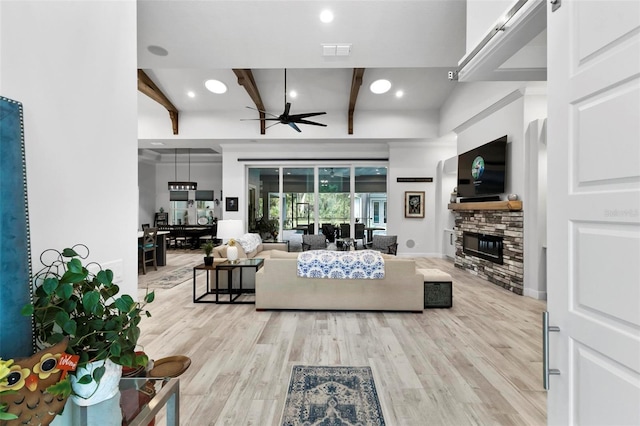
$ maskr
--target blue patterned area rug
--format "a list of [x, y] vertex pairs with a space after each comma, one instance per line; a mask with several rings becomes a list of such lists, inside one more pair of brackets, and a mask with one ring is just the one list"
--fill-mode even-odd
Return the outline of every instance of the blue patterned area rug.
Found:
[[326, 426], [385, 425], [372, 374], [370, 367], [322, 366], [305, 366], [295, 365], [293, 369], [282, 419], [282, 426], [309, 426], [313, 425]]

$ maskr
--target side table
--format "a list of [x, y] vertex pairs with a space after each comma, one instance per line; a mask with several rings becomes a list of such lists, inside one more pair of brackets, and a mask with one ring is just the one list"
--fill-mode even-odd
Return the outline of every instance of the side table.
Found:
[[[214, 259], [214, 264], [210, 266], [204, 265], [204, 263], [196, 266], [193, 269], [193, 303], [216, 303], [216, 300], [204, 300], [204, 298], [210, 295], [216, 294], [217, 299], [218, 286], [217, 279], [217, 271], [216, 274], [216, 290], [213, 289], [210, 283], [210, 275], [212, 272], [217, 270], [217, 266], [225, 262], [225, 259]], [[198, 295], [197, 287], [197, 271], [205, 271], [206, 277], [206, 288], [204, 292]]]
[[[226, 261], [217, 265], [216, 274], [215, 303], [226, 303], [230, 304], [234, 303], [245, 304], [254, 304], [256, 301], [240, 301], [236, 300], [244, 293], [253, 292], [255, 291], [243, 291], [243, 270], [246, 268], [252, 268], [257, 272], [263, 265], [265, 259], [259, 258], [253, 258], [249, 259], [241, 259], [234, 261]], [[227, 276], [229, 300], [227, 301], [223, 301], [218, 298], [221, 291], [218, 286], [219, 280], [219, 271], [227, 271]], [[234, 290], [232, 276], [234, 270], [240, 270], [239, 288]]]

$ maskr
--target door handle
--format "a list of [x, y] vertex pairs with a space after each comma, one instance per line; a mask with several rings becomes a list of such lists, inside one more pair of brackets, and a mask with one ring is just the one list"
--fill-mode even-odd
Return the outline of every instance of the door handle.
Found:
[[450, 245], [453, 245], [453, 233], [450, 233]]
[[560, 370], [556, 369], [549, 369], [549, 332], [559, 332], [561, 327], [555, 326], [549, 326], [549, 314], [546, 310], [542, 313], [543, 331], [542, 329], [543, 349], [543, 387], [545, 390], [549, 390], [549, 375], [560, 375]]

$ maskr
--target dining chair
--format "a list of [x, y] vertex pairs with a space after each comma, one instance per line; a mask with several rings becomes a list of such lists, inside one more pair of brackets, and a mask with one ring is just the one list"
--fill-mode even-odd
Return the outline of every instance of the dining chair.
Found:
[[186, 231], [184, 225], [174, 225], [171, 234], [173, 239], [175, 243], [175, 248], [183, 248], [187, 246], [187, 240]]
[[151, 226], [150, 225], [149, 223], [145, 223], [147, 224], [142, 224], [141, 227], [143, 231]]
[[342, 223], [341, 225], [340, 223], [340, 237], [343, 238], [349, 238], [350, 236], [350, 224], [346, 223]]
[[[157, 244], [157, 228], [148, 227], [143, 232], [142, 240], [138, 246], [139, 259], [142, 265], [143, 274], [146, 274], [147, 264], [153, 265], [155, 270], [157, 270], [156, 250]], [[148, 256], [148, 253], [151, 253], [151, 256]]]
[[330, 243], [336, 242], [335, 241], [335, 237], [336, 229], [334, 225], [330, 224], [322, 224], [322, 233], [327, 239]]

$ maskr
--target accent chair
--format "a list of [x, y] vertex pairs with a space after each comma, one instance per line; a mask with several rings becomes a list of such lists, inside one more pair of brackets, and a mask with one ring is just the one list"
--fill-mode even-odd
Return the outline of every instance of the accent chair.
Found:
[[382, 252], [388, 254], [397, 255], [397, 248], [398, 244], [396, 235], [373, 235], [372, 241], [366, 244], [365, 248]]
[[323, 250], [327, 248], [326, 236], [322, 234], [317, 235], [302, 235], [302, 251], [313, 250]]

